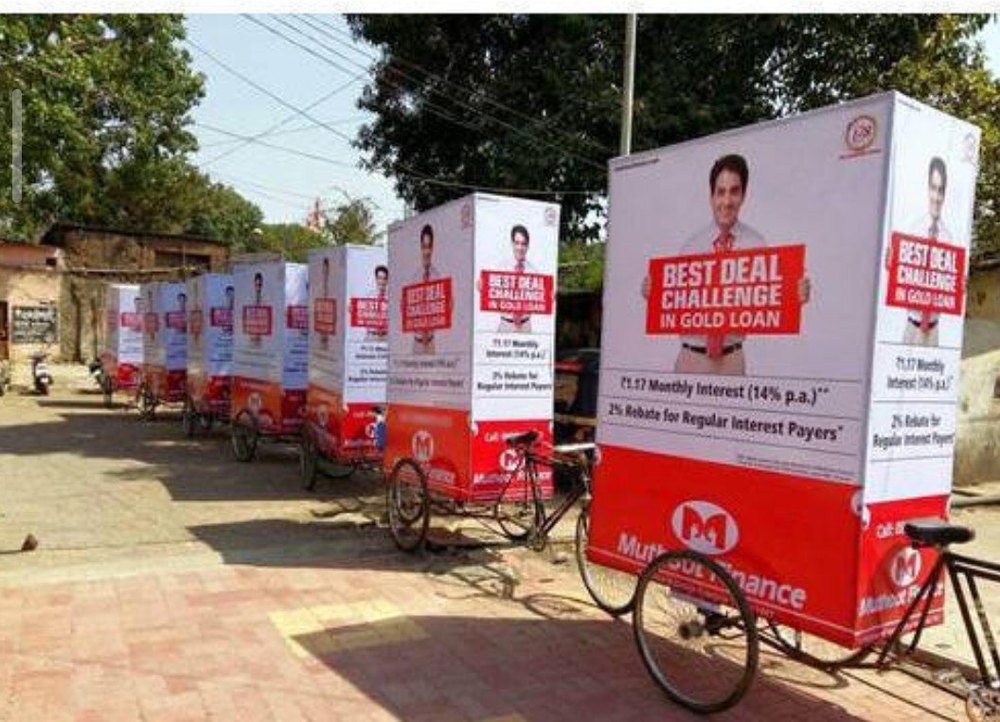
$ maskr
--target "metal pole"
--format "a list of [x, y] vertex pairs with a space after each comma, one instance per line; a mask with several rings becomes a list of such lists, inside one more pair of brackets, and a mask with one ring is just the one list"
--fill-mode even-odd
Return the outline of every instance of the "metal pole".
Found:
[[621, 155], [628, 155], [631, 151], [632, 119], [636, 34], [637, 17], [635, 13], [626, 15], [626, 22], [622, 111], [620, 150]]

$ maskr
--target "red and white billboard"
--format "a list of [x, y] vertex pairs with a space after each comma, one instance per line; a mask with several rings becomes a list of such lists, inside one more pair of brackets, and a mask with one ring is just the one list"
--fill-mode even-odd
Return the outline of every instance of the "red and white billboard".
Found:
[[244, 411], [254, 415], [261, 431], [268, 433], [290, 433], [299, 430], [304, 418], [307, 381], [309, 327], [306, 265], [275, 260], [250, 263], [237, 263], [233, 269], [234, 305], [231, 413], [234, 417]]
[[105, 289], [105, 323], [104, 346], [100, 354], [104, 375], [113, 380], [114, 389], [133, 389], [138, 383], [138, 374], [141, 368], [143, 357], [143, 312], [140, 305], [141, 299], [138, 285], [110, 284]]
[[596, 561], [636, 571], [663, 549], [687, 547], [712, 555], [727, 567], [759, 612], [845, 644], [855, 644], [879, 636], [903, 611], [892, 601], [909, 595], [927, 570], [906, 551], [902, 519], [944, 514], [950, 485], [965, 276], [977, 158], [977, 129], [896, 94], [887, 94], [611, 161], [609, 235], [605, 283], [598, 436], [600, 448], [589, 553]]
[[188, 312], [187, 328], [188, 332], [187, 379], [188, 394], [198, 412], [228, 415], [231, 390], [232, 359], [235, 310], [235, 288], [232, 275], [225, 274], [204, 273], [187, 280]]
[[[476, 194], [425, 212], [389, 228], [389, 265], [393, 270], [389, 298], [389, 368], [386, 466], [402, 456], [414, 457], [425, 465], [431, 486], [457, 499], [494, 499], [509, 477], [505, 440], [508, 435], [536, 428], [550, 442], [553, 386], [553, 350], [558, 244], [558, 205], [483, 194]], [[543, 470], [543, 484], [548, 487], [551, 480]]]
[[185, 283], [165, 282], [152, 282], [140, 285], [140, 306], [143, 312], [143, 361], [142, 376], [155, 398], [162, 402], [178, 402], [184, 399], [186, 391], [188, 297]]
[[315, 250], [309, 254], [309, 294], [313, 323], [309, 346], [309, 384], [307, 396], [307, 419], [323, 452], [337, 458], [356, 458], [373, 457], [377, 453], [375, 436], [376, 408], [384, 406], [386, 401], [388, 294], [389, 274], [386, 249], [382, 247], [349, 245]]

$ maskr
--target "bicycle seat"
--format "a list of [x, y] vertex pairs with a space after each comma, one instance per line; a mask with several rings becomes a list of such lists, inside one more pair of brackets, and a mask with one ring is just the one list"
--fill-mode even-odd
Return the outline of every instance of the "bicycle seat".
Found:
[[505, 439], [508, 446], [531, 446], [539, 439], [539, 431], [531, 430], [520, 434], [510, 436]]
[[953, 543], [964, 543], [973, 539], [975, 535], [973, 529], [958, 525], [950, 524], [943, 520], [934, 518], [912, 520], [905, 523], [904, 532], [913, 542], [923, 545], [946, 546]]

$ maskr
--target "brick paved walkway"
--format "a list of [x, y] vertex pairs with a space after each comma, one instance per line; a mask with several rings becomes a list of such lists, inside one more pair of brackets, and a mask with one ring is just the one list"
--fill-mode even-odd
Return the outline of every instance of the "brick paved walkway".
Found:
[[[413, 558], [396, 553], [384, 531], [375, 527], [380, 489], [363, 480], [324, 483], [318, 496], [300, 491], [293, 456], [270, 448], [258, 464], [232, 463], [222, 437], [184, 441], [174, 423], [141, 424], [123, 411], [105, 412], [94, 397], [66, 394], [59, 388], [45, 404], [28, 397], [5, 397], [0, 405], [0, 471], [0, 607], [0, 722], [128, 720], [290, 720], [529, 722], [694, 719], [656, 690], [639, 660], [628, 621], [612, 621], [589, 604], [574, 567], [522, 550], [481, 550]], [[821, 674], [765, 650], [760, 676], [745, 701], [721, 719], [798, 720], [869, 720], [964, 719], [962, 702], [898, 672]], [[42, 545], [32, 554], [14, 553], [25, 531], [38, 533]]]
[[[306, 568], [234, 566], [0, 590], [0, 719], [13, 722], [83, 720], [278, 720], [543, 721], [686, 719], [692, 717], [660, 696], [641, 666], [627, 622], [613, 622], [588, 604], [571, 568], [522, 551], [499, 555], [482, 551], [417, 559], [375, 554], [337, 566]], [[765, 652], [762, 675], [742, 704], [722, 718], [782, 720], [869, 720], [963, 719], [960, 703], [899, 673], [826, 675]]]

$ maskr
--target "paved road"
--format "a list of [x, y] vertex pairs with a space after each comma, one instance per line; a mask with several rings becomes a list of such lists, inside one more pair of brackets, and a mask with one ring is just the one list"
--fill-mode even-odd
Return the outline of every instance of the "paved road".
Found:
[[[236, 465], [222, 437], [183, 441], [175, 421], [140, 424], [131, 412], [102, 410], [97, 396], [69, 392], [64, 383], [51, 399], [15, 396], [0, 398], [0, 609], [0, 721], [29, 720], [469, 720], [477, 722], [690, 719], [655, 690], [638, 658], [627, 621], [615, 623], [590, 605], [570, 563], [524, 551], [466, 550], [412, 558], [397, 554], [377, 524], [382, 513], [380, 484], [372, 477], [325, 482], [315, 495], [300, 490], [294, 453], [281, 447], [266, 448], [259, 463]], [[964, 719], [961, 702], [897, 672], [823, 674], [766, 651], [760, 677], [743, 703], [723, 719], [854, 720]], [[27, 531], [37, 534], [42, 546], [32, 554], [15, 552]], [[979, 537], [981, 545], [998, 543], [993, 527]], [[975, 511], [974, 520], [989, 528], [990, 511]]]

